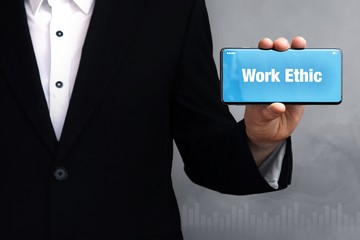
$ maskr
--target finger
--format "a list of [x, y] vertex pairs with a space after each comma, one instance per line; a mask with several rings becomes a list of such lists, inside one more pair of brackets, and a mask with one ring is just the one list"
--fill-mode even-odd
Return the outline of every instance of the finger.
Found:
[[302, 49], [306, 48], [306, 44], [307, 44], [305, 39], [303, 37], [299, 36], [294, 38], [293, 37], [291, 44], [291, 48], [298, 49]]
[[273, 44], [273, 48], [278, 51], [285, 51], [289, 49], [290, 47], [290, 45], [287, 39], [282, 37], [281, 37], [277, 39], [276, 39]]
[[286, 108], [284, 104], [280, 103], [272, 103], [272, 104], [266, 107], [263, 112], [264, 116], [266, 120], [271, 121], [277, 118], [286, 111]]
[[273, 47], [273, 43], [271, 39], [267, 38], [264, 38], [260, 40], [258, 44], [258, 47], [261, 49], [272, 49]]
[[301, 118], [303, 114], [305, 109], [304, 106], [305, 105], [288, 105], [287, 107], [286, 105], [286, 110], [296, 121], [296, 122], [300, 121]]

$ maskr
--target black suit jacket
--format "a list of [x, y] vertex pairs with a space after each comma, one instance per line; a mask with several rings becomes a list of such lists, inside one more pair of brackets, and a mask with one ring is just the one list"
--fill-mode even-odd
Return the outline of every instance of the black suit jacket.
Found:
[[[185, 165], [185, 171], [192, 181], [214, 190], [231, 194], [247, 194], [272, 191], [260, 175], [249, 151], [243, 122], [236, 123], [226, 107], [220, 102], [219, 85], [216, 68], [212, 58], [212, 46], [209, 23], [204, 0], [97, 0], [83, 50], [82, 57], [60, 142], [55, 138], [41, 84], [27, 24], [23, 0], [12, 0], [1, 3], [0, 14], [0, 214], [0, 239], [140, 239], [181, 239], [180, 218], [171, 180], [171, 171], [174, 139], [180, 151]], [[291, 172], [291, 151], [289, 143], [280, 182], [281, 189], [289, 185]], [[60, 167], [67, 176], [61, 180], [55, 173]]]

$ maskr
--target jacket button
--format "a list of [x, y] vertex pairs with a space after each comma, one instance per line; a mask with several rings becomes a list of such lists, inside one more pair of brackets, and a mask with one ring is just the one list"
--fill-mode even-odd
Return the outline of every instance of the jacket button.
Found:
[[54, 175], [55, 179], [59, 181], [63, 181], [67, 179], [68, 177], [68, 173], [66, 169], [62, 167], [57, 168], [54, 172]]

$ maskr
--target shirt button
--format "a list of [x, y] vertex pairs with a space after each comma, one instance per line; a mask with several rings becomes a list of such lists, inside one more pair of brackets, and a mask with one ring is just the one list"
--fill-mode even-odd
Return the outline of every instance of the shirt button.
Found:
[[56, 87], [58, 88], [62, 88], [63, 87], [63, 83], [60, 81], [59, 81], [55, 83]]
[[57, 31], [56, 34], [56, 36], [61, 37], [64, 35], [62, 31]]
[[59, 181], [63, 181], [67, 179], [68, 177], [68, 173], [66, 169], [62, 167], [57, 168], [54, 172], [54, 175], [55, 179]]

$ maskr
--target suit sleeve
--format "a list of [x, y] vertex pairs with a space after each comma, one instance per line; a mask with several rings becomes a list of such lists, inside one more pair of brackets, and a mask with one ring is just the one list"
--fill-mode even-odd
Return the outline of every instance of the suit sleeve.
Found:
[[[268, 184], [261, 175], [249, 149], [244, 122], [236, 122], [226, 106], [220, 100], [220, 85], [215, 64], [213, 58], [212, 42], [209, 21], [204, 0], [194, 0], [192, 10], [188, 22], [186, 35], [183, 42], [182, 56], [178, 66], [176, 83], [174, 88], [173, 111], [173, 135], [183, 160], [186, 173], [193, 182], [216, 191], [229, 194], [249, 194], [275, 191]], [[292, 164], [291, 144], [289, 138], [279, 183], [279, 189], [283, 189], [290, 183]]]

